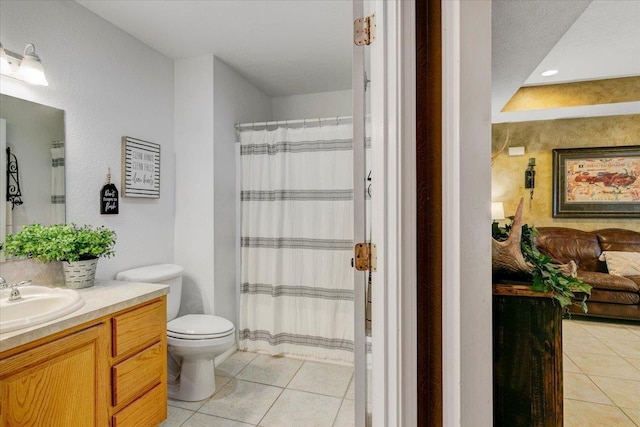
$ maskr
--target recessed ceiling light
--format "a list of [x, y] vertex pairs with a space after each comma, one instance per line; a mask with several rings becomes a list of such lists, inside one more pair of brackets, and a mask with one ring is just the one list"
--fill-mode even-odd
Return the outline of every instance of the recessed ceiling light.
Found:
[[541, 73], [541, 75], [545, 77], [552, 76], [558, 73], [558, 70], [552, 69], [551, 70], [547, 70]]

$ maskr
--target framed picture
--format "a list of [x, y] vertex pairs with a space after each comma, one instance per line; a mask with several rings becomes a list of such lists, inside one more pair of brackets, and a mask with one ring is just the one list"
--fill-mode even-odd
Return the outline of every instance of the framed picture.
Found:
[[124, 189], [123, 193], [124, 197], [153, 198], [160, 198], [160, 145], [130, 137], [122, 136], [122, 181]]
[[632, 146], [568, 149], [553, 149], [553, 217], [580, 217], [623, 218], [640, 217], [640, 145]]

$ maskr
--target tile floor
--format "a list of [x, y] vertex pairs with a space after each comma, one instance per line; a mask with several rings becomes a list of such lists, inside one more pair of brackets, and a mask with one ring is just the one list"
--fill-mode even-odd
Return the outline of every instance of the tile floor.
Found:
[[[353, 371], [351, 367], [243, 352], [237, 352], [216, 368], [217, 391], [212, 398], [199, 402], [183, 402], [168, 400], [168, 417], [161, 427], [237, 427], [260, 426], [283, 427], [287, 426], [332, 427], [353, 426], [354, 397], [353, 382]], [[574, 317], [563, 321], [564, 381], [564, 427], [640, 427], [640, 322], [612, 322]]]
[[575, 318], [563, 320], [564, 384], [564, 427], [635, 427], [640, 426], [640, 322], [617, 322]]
[[168, 417], [161, 427], [237, 427], [260, 426], [282, 427], [288, 426], [323, 427], [340, 427], [353, 426], [354, 410], [353, 367], [263, 355], [245, 352], [236, 352], [216, 368], [216, 392], [210, 399], [198, 402], [168, 401]]

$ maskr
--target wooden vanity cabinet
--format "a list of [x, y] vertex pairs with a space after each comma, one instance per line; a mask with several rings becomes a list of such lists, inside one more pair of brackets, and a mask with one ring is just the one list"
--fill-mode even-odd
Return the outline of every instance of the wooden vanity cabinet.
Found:
[[108, 425], [109, 383], [108, 371], [103, 368], [109, 363], [108, 357], [109, 345], [106, 323], [98, 323], [86, 329], [72, 333], [48, 343], [37, 346], [0, 361], [0, 426], [79, 426]]
[[157, 301], [142, 307], [113, 316], [112, 321], [112, 427], [141, 426], [153, 426], [162, 422], [166, 417], [167, 388], [166, 383], [167, 362], [166, 335], [166, 302]]
[[110, 426], [114, 427], [133, 426], [152, 426], [160, 424], [166, 417], [166, 297], [161, 297], [7, 351], [0, 354], [0, 427], [17, 426]]

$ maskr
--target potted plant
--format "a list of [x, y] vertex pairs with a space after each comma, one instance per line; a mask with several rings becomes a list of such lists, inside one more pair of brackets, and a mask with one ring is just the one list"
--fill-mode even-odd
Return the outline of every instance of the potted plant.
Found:
[[60, 224], [48, 226], [33, 224], [24, 227], [14, 235], [6, 235], [5, 253], [9, 255], [36, 259], [44, 263], [62, 261], [66, 286], [72, 288], [81, 288], [93, 286], [98, 257], [112, 257], [116, 238], [115, 232], [105, 227], [78, 226], [74, 224]]

